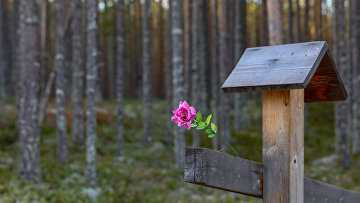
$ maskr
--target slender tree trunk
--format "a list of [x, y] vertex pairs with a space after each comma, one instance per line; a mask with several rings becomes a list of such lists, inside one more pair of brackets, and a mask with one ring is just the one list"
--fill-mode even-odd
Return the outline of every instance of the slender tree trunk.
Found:
[[354, 136], [353, 151], [358, 154], [360, 154], [360, 106], [359, 91], [354, 91], [359, 89], [360, 87], [360, 71], [356, 68], [360, 66], [360, 1], [356, 0], [353, 0], [353, 10], [352, 8], [353, 16], [353, 37], [354, 41], [352, 42], [353, 46], [353, 81], [353, 93], [354, 103], [353, 107], [354, 121], [353, 130]]
[[268, 0], [267, 6], [269, 25], [269, 41], [270, 45], [275, 45], [282, 44], [283, 42], [283, 36], [282, 32], [283, 30], [282, 26], [281, 11], [281, 5], [280, 0]]
[[[218, 48], [218, 2], [217, 0], [213, 0], [212, 2], [213, 6], [212, 17], [212, 37], [211, 42], [212, 40], [211, 59], [211, 91], [212, 98], [211, 111], [213, 115], [213, 121], [214, 123], [218, 123], [219, 119], [218, 120], [218, 115], [219, 93], [219, 88], [220, 90], [219, 82], [218, 53], [219, 53]], [[212, 145], [214, 150], [218, 150], [218, 140], [217, 136], [216, 136], [212, 138]]]
[[73, 57], [71, 66], [73, 70], [72, 97], [72, 137], [73, 143], [77, 146], [82, 146], [84, 138], [84, 125], [83, 106], [82, 99], [83, 101], [84, 89], [83, 79], [84, 77], [84, 62], [82, 57], [83, 43], [81, 38], [82, 30], [82, 4], [81, 0], [71, 0], [73, 10], [72, 25], [72, 49]]
[[297, 42], [301, 42], [302, 41], [301, 26], [301, 13], [300, 0], [296, 0], [296, 38]]
[[288, 0], [288, 26], [287, 39], [288, 43], [293, 43], [294, 39], [293, 41], [293, 13], [292, 0]]
[[261, 46], [265, 46], [268, 45], [269, 41], [268, 28], [269, 28], [268, 25], [267, 8], [267, 0], [262, 0], [261, 9], [261, 14], [260, 19], [261, 17], [260, 39], [260, 44]]
[[158, 16], [159, 28], [159, 43], [158, 41], [159, 49], [159, 55], [158, 57], [160, 69], [160, 75], [159, 73], [160, 83], [161, 85], [159, 89], [160, 89], [160, 98], [163, 99], [165, 94], [165, 73], [164, 75], [165, 71], [164, 50], [165, 50], [164, 45], [164, 14], [163, 9], [164, 11], [163, 4], [163, 0], [159, 0], [159, 4], [158, 2], [159, 8]]
[[185, 6], [184, 13], [184, 35], [185, 33], [184, 40], [184, 63], [185, 75], [184, 80], [185, 78], [184, 84], [186, 100], [190, 100], [191, 96], [191, 82], [192, 54], [192, 44], [191, 37], [192, 7], [192, 1], [190, 0], [185, 0], [184, 3], [184, 8]]
[[151, 55], [151, 40], [150, 36], [151, 16], [151, 0], [145, 0], [144, 8], [143, 23], [143, 48], [142, 52], [143, 60], [143, 126], [144, 132], [143, 139], [144, 143], [148, 144], [152, 144], [152, 130], [151, 126], [152, 114], [151, 88], [152, 80], [151, 63], [150, 59]]
[[87, 114], [86, 129], [87, 136], [86, 145], [86, 149], [87, 171], [88, 181], [90, 185], [95, 185], [97, 177], [96, 172], [96, 128], [97, 124], [96, 119], [96, 89], [97, 71], [98, 43], [97, 39], [98, 27], [97, 18], [98, 14], [97, 11], [98, 6], [97, 4], [97, 0], [87, 0], [87, 43], [86, 66], [86, 103], [86, 116]]
[[[199, 25], [200, 21], [200, 4], [201, 2], [197, 0], [193, 0], [192, 3], [192, 42], [191, 40], [192, 46], [192, 61], [191, 65], [192, 73], [192, 103], [197, 109], [201, 111], [201, 97], [200, 93], [201, 91], [200, 72], [201, 74], [200, 59], [201, 55], [200, 54], [200, 42], [199, 38], [201, 29]], [[196, 130], [194, 128], [193, 133], [193, 146], [199, 146], [200, 142], [200, 133]]]
[[[200, 78], [199, 76], [200, 84], [200, 105], [196, 107], [202, 112], [206, 115], [209, 111], [209, 106], [208, 101], [209, 96], [208, 91], [209, 93], [208, 84], [207, 86], [208, 82], [209, 71], [206, 71], [209, 69], [208, 60], [208, 39], [207, 34], [208, 32], [207, 25], [206, 8], [207, 0], [195, 0], [198, 1], [198, 22], [197, 24], [199, 28], [198, 29], [198, 39], [199, 46], [198, 50], [199, 54], [199, 68]], [[198, 146], [200, 145], [200, 141], [199, 136], [195, 136], [198, 138], [198, 141], [193, 145]]]
[[[235, 61], [237, 62], [241, 57], [246, 48], [246, 1], [244, 0], [236, 0], [235, 3], [235, 10], [236, 8], [235, 17], [235, 57], [236, 57]], [[235, 107], [234, 126], [236, 131], [238, 131], [242, 129], [243, 125], [243, 112], [245, 108], [246, 102], [246, 94], [244, 93], [236, 93], [234, 103]]]
[[322, 40], [323, 31], [322, 30], [322, 0], [317, 0], [315, 1], [314, 2], [314, 8], [315, 31], [315, 40]]
[[[166, 85], [166, 92], [167, 112], [167, 118], [171, 118], [172, 114], [173, 102], [173, 98], [172, 93], [173, 89], [172, 84], [172, 37], [171, 33], [172, 27], [171, 15], [172, 11], [172, 3], [171, 5], [170, 3], [168, 12], [167, 31], [167, 58]], [[168, 146], [171, 145], [172, 139], [172, 121], [169, 119], [167, 119], [166, 138], [166, 142]]]
[[20, 74], [20, 80], [21, 94], [19, 118], [20, 144], [20, 172], [24, 180], [34, 180], [40, 177], [41, 172], [39, 163], [40, 159], [39, 148], [39, 143], [40, 137], [38, 131], [38, 121], [37, 117], [38, 109], [39, 77], [40, 64], [39, 66], [39, 43], [38, 34], [39, 22], [37, 8], [37, 4], [35, 0], [20, 0], [20, 7], [19, 7], [21, 15], [20, 17], [19, 46]]
[[19, 31], [18, 33], [19, 27], [19, 20], [20, 16], [19, 11], [19, 0], [13, 0], [12, 7], [12, 29], [11, 33], [12, 39], [12, 61], [13, 69], [12, 74], [13, 72], [12, 79], [12, 84], [14, 85], [14, 89], [16, 100], [16, 104], [19, 109], [19, 97], [20, 93], [19, 88], [20, 90], [19, 84], [19, 80], [20, 76], [19, 71], [19, 61], [18, 57], [19, 53]]
[[48, 0], [42, 0], [41, 3], [41, 13], [40, 32], [40, 36], [41, 42], [40, 40], [41, 56], [41, 61], [40, 80], [40, 87], [42, 94], [45, 90], [48, 67], [47, 61], [48, 53], [46, 41], [47, 33], [47, 16], [48, 6]]
[[[334, 0], [335, 10], [335, 18], [336, 36], [335, 41], [337, 48], [336, 47], [337, 60], [337, 64], [339, 68], [340, 75], [344, 83], [346, 89], [349, 90], [349, 72], [347, 64], [346, 50], [345, 33], [345, 17], [344, 0]], [[335, 106], [336, 128], [336, 143], [338, 151], [342, 154], [343, 158], [343, 168], [348, 169], [350, 165], [349, 156], [349, 135], [348, 137], [349, 129], [349, 122], [348, 115], [350, 106], [349, 99], [346, 101], [336, 102]]]
[[11, 51], [11, 47], [9, 35], [9, 31], [8, 10], [9, 9], [8, 5], [8, 1], [4, 0], [0, 1], [0, 26], [1, 30], [0, 35], [0, 86], [0, 99], [1, 99], [11, 94], [11, 69], [12, 71], [11, 56], [12, 52]]
[[[228, 36], [227, 31], [228, 22], [227, 15], [227, 1], [221, 1], [221, 13], [219, 22], [220, 28], [219, 50], [220, 80], [222, 85], [228, 76], [229, 72], [229, 68], [228, 45], [227, 40]], [[221, 136], [225, 139], [230, 142], [230, 136], [229, 113], [229, 95], [221, 92], [220, 95], [220, 113], [221, 125], [220, 132]], [[223, 148], [225, 152], [229, 152], [226, 143], [222, 142], [221, 144], [222, 150]]]
[[[182, 13], [182, 9], [181, 0], [171, 0], [172, 8], [171, 18], [172, 24], [172, 52], [173, 78], [173, 103], [174, 107], [178, 105], [179, 101], [183, 100], [185, 95], [183, 73], [184, 75], [183, 58], [183, 40], [182, 42], [183, 37], [182, 18], [183, 17]], [[185, 136], [184, 138], [185, 131], [183, 127], [176, 127], [174, 131], [174, 144], [176, 169], [181, 169], [184, 164], [185, 155], [184, 149], [185, 151]]]
[[124, 155], [124, 137], [123, 114], [123, 103], [124, 97], [123, 99], [124, 91], [124, 37], [123, 32], [124, 34], [123, 27], [123, 7], [124, 1], [122, 0], [118, 0], [117, 15], [117, 38], [116, 36], [117, 42], [116, 62], [117, 70], [116, 84], [117, 112], [117, 121], [118, 133], [117, 131], [118, 145], [119, 155], [122, 156]]
[[65, 30], [65, 22], [64, 18], [65, 8], [65, 0], [57, 0], [55, 3], [56, 27], [55, 57], [54, 68], [56, 72], [56, 104], [57, 114], [56, 118], [57, 122], [57, 138], [58, 144], [57, 153], [59, 161], [64, 165], [67, 161], [67, 148], [66, 143], [67, 135], [66, 128], [65, 105], [65, 67], [64, 63], [65, 57], [65, 42], [64, 38]]
[[310, 28], [309, 24], [310, 20], [310, 0], [305, 0], [304, 19], [304, 41], [309, 41], [310, 39]]

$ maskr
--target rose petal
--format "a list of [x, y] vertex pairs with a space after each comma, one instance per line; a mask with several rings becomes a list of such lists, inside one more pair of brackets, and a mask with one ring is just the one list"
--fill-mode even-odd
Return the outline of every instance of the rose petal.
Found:
[[191, 127], [191, 122], [187, 122], [184, 126], [185, 128], [189, 130]]

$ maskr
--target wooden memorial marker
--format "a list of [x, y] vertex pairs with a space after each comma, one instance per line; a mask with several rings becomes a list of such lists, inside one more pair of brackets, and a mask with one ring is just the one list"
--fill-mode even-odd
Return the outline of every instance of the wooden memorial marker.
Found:
[[224, 92], [263, 91], [263, 102], [262, 106], [263, 116], [262, 122], [263, 156], [263, 163], [261, 164], [235, 157], [211, 150], [196, 148], [186, 148], [185, 181], [206, 186], [262, 198], [268, 203], [289, 202], [293, 203], [308, 202], [360, 202], [360, 194], [316, 181], [304, 178], [304, 102], [345, 100], [348, 96], [329, 51], [327, 43], [323, 41], [250, 48], [246, 50], [235, 68], [222, 86]]

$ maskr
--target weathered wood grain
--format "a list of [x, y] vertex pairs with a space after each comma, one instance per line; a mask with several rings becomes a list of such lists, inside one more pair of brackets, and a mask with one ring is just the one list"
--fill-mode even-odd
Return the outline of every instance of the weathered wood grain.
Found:
[[[202, 185], [236, 193], [262, 198], [263, 196], [263, 190], [262, 186], [263, 180], [263, 166], [262, 164], [239, 158], [223, 153], [208, 149], [200, 148], [186, 148], [185, 153], [185, 182]], [[344, 189], [318, 181], [307, 178], [304, 178], [304, 202], [309, 203], [339, 203], [353, 203], [360, 202], [360, 194], [355, 192]]]
[[333, 101], [346, 99], [346, 92], [329, 52], [328, 44], [324, 41], [317, 41], [311, 42], [262, 47], [248, 48], [230, 75], [222, 86], [224, 92], [262, 91], [271, 90], [300, 89], [305, 89], [305, 102], [320, 101]]
[[263, 163], [265, 167], [264, 172], [264, 202], [303, 202], [304, 156], [304, 140], [303, 136], [304, 126], [304, 89], [297, 90], [287, 90], [267, 91], [263, 92], [263, 120], [262, 124], [263, 128], [262, 132], [263, 150]]

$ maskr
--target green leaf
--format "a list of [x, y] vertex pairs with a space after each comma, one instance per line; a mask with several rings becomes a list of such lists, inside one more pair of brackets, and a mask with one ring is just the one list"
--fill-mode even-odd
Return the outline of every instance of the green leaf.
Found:
[[212, 131], [214, 130], [209, 129], [208, 129], [204, 132], [211, 134], [215, 133]]
[[206, 124], [203, 122], [201, 121], [197, 124], [200, 124], [198, 125], [203, 127], [204, 126], [205, 128]]
[[209, 138], [211, 138], [215, 136], [215, 134], [212, 134], [208, 135]]
[[205, 129], [205, 126], [199, 126], [195, 129], [202, 130], [200, 129]]
[[197, 127], [197, 125], [195, 124], [191, 124], [191, 127]]
[[202, 117], [201, 112], [197, 112], [197, 116], [196, 119], [199, 123], [202, 119]]
[[213, 123], [211, 123], [211, 129], [216, 133], [217, 132], [217, 128], [215, 124]]
[[207, 117], [206, 122], [206, 124], [209, 125], [212, 117], [212, 114], [211, 114]]

